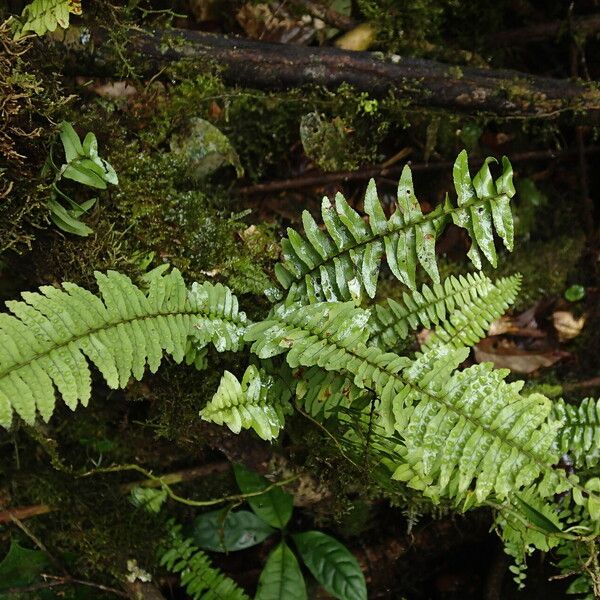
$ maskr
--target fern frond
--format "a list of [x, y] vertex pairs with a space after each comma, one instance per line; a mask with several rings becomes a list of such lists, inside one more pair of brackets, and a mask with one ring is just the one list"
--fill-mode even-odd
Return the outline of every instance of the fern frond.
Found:
[[410, 168], [405, 166], [399, 182], [396, 209], [388, 220], [379, 201], [374, 181], [369, 182], [364, 201], [365, 211], [369, 218], [368, 223], [350, 206], [341, 194], [337, 194], [334, 205], [325, 197], [322, 203], [322, 216], [326, 231], [321, 230], [309, 212], [303, 212], [304, 237], [288, 228], [288, 238], [282, 239], [283, 261], [276, 266], [275, 272], [280, 283], [288, 292], [288, 301], [308, 298], [309, 302], [360, 299], [375, 296], [381, 259], [385, 255], [392, 273], [413, 291], [416, 287], [416, 270], [419, 263], [435, 283], [440, 282], [435, 256], [435, 241], [449, 217], [457, 225], [467, 230], [472, 242], [468, 255], [476, 268], [481, 269], [481, 253], [495, 267], [497, 260], [493, 237], [494, 229], [509, 250], [513, 243], [513, 225], [509, 202], [515, 192], [512, 182], [512, 168], [506, 156], [502, 160], [503, 174], [494, 182], [488, 164], [495, 159], [487, 159], [478, 173], [472, 179], [469, 172], [467, 154], [463, 150], [454, 164], [454, 183], [457, 194], [457, 206], [452, 206], [448, 200], [433, 211], [424, 215], [415, 196]]
[[292, 413], [290, 401], [291, 393], [289, 386], [251, 365], [246, 369], [241, 382], [229, 371], [224, 371], [218, 390], [208, 404], [200, 411], [200, 415], [204, 420], [221, 425], [226, 424], [232, 432], [238, 433], [243, 429], [251, 428], [264, 440], [269, 441], [277, 437], [285, 422], [285, 415]]
[[523, 382], [507, 384], [504, 380], [509, 371], [495, 370], [488, 364], [474, 366], [461, 372], [455, 370], [468, 355], [468, 349], [437, 346], [413, 360], [366, 345], [368, 333], [364, 327], [368, 313], [348, 303], [323, 303], [318, 305], [278, 307], [267, 321], [249, 327], [246, 339], [253, 342], [252, 349], [261, 359], [287, 352], [286, 359], [291, 367], [316, 365], [324, 369], [350, 375], [358, 387], [375, 391], [380, 399], [380, 418], [388, 430], [397, 431], [405, 442], [405, 451], [394, 477], [423, 488], [426, 482], [431, 496], [464, 497], [474, 481], [476, 500], [481, 502], [491, 495], [503, 498], [513, 491], [535, 484], [540, 494], [547, 497], [561, 487], [560, 475], [551, 467], [558, 459], [552, 448], [558, 426], [547, 421], [552, 407], [548, 399], [536, 393], [527, 397], [519, 394]]
[[[404, 292], [401, 301], [389, 299], [384, 303], [374, 305], [369, 325], [372, 334], [369, 343], [384, 349], [391, 349], [398, 346], [398, 341], [406, 339], [410, 332], [421, 326], [429, 329], [441, 323], [458, 321], [453, 329], [451, 325], [437, 336], [441, 339], [457, 338], [465, 342], [475, 334], [474, 330], [470, 335], [456, 334], [463, 322], [463, 317], [470, 317], [473, 312], [477, 314], [478, 329], [487, 322], [483, 329], [487, 329], [493, 320], [499, 317], [509, 304], [513, 302], [519, 287], [520, 276], [513, 276], [494, 283], [483, 273], [470, 273], [465, 276], [451, 276], [433, 286], [423, 285], [420, 291]], [[474, 312], [474, 305], [478, 307]], [[487, 306], [489, 311], [484, 310]]]
[[180, 574], [181, 584], [193, 600], [249, 600], [249, 596], [231, 579], [212, 566], [208, 556], [194, 545], [191, 539], [182, 537], [180, 525], [170, 527], [169, 536], [169, 548], [161, 557], [160, 564], [172, 572]]
[[600, 399], [586, 398], [577, 405], [568, 404], [561, 399], [555, 402], [553, 408], [553, 415], [556, 420], [560, 421], [562, 425], [559, 433], [558, 446], [561, 453], [567, 453], [574, 459], [577, 466], [584, 467], [594, 467], [600, 460]]
[[471, 300], [463, 303], [450, 314], [447, 319], [441, 321], [424, 345], [424, 348], [430, 348], [436, 345], [447, 345], [455, 347], [470, 347], [474, 345], [486, 336], [492, 323], [501, 317], [515, 300], [520, 289], [521, 275], [514, 275], [509, 277], [500, 279], [485, 292]]
[[62, 289], [46, 286], [40, 287], [40, 293], [23, 292], [21, 301], [10, 301], [5, 304], [13, 314], [0, 313], [0, 426], [10, 427], [14, 410], [29, 424], [33, 424], [37, 411], [47, 422], [55, 407], [55, 389], [73, 411], [78, 404], [87, 405], [91, 392], [91, 377], [88, 361], [95, 365], [111, 388], [125, 387], [131, 377], [141, 379], [147, 364], [152, 373], [156, 371], [165, 352], [181, 363], [185, 355], [188, 339], [191, 335], [199, 345], [213, 343], [218, 350], [238, 348], [245, 330], [246, 316], [238, 310], [237, 301], [229, 289], [219, 284], [196, 284], [189, 293], [179, 271], [175, 270], [168, 274], [152, 278], [145, 293], [127, 277], [112, 271], [95, 274], [100, 293], [100, 297], [72, 283], [63, 283]]

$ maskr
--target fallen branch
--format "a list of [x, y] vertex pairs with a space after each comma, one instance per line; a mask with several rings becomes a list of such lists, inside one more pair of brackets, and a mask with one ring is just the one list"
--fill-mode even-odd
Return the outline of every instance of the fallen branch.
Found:
[[[566, 113], [578, 122], [595, 121], [600, 113], [600, 92], [592, 85], [572, 81], [540, 77], [515, 71], [452, 66], [429, 60], [392, 56], [385, 61], [370, 53], [345, 51], [334, 48], [320, 48], [270, 43], [189, 30], [143, 31], [136, 29], [128, 32], [127, 61], [139, 76], [152, 77], [173, 63], [185, 61], [205, 69], [211, 65], [215, 65], [226, 82], [258, 89], [277, 90], [299, 87], [311, 84], [335, 89], [343, 83], [351, 84], [357, 91], [365, 91], [375, 96], [382, 96], [393, 91], [411, 106], [490, 115], [506, 118], [554, 118]], [[123, 51], [112, 46], [105, 32], [95, 31], [94, 36], [94, 53], [90, 58], [76, 53], [69, 69], [76, 74], [114, 76], [123, 66]]]
[[[363, 168], [355, 171], [346, 171], [303, 175], [298, 177], [262, 183], [236, 189], [237, 193], [241, 195], [248, 195], [279, 192], [290, 189], [297, 189], [332, 184], [346, 183], [352, 181], [364, 181], [372, 178], [376, 179], [390, 175], [396, 176], [401, 173], [403, 165], [395, 165], [388, 167], [384, 166]], [[511, 155], [511, 162], [517, 163], [538, 160], [550, 160], [578, 156], [578, 149], [558, 151], [549, 150], [533, 151], [518, 153]], [[448, 161], [427, 163], [410, 163], [412, 172], [419, 172], [424, 171], [431, 172], [447, 170], [452, 168], [454, 162]], [[585, 149], [585, 154], [594, 153], [600, 151], [600, 146], [590, 146]], [[469, 163], [473, 166], [480, 165], [482, 161], [478, 159], [470, 159]]]
[[572, 19], [570, 28], [568, 21], [557, 21], [547, 22], [510, 30], [498, 32], [487, 37], [486, 40], [490, 47], [508, 47], [518, 45], [525, 45], [533, 43], [551, 40], [555, 40], [563, 35], [574, 33], [578, 36], [586, 37], [594, 34], [600, 31], [600, 14], [576, 17]]

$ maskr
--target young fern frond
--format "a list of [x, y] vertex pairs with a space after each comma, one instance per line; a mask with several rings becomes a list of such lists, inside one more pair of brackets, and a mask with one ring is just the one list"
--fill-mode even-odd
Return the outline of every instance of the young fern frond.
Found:
[[424, 215], [415, 196], [410, 168], [405, 166], [399, 182], [396, 209], [388, 220], [378, 198], [374, 180], [369, 183], [365, 196], [364, 207], [369, 219], [367, 224], [339, 193], [333, 205], [326, 197], [322, 201], [322, 216], [326, 231], [322, 231], [308, 211], [303, 212], [304, 237], [288, 228], [288, 238], [282, 239], [283, 261], [274, 269], [279, 282], [288, 292], [288, 302], [307, 299], [311, 302], [375, 298], [381, 258], [385, 255], [393, 275], [411, 289], [416, 289], [416, 270], [419, 263], [435, 283], [440, 281], [434, 252], [436, 240], [449, 218], [457, 225], [467, 230], [472, 242], [468, 255], [476, 268], [481, 269], [481, 253], [495, 267], [497, 259], [494, 243], [494, 230], [510, 250], [513, 243], [513, 225], [509, 202], [515, 192], [512, 182], [512, 168], [506, 156], [502, 160], [503, 174], [494, 182], [488, 164], [495, 159], [488, 158], [478, 173], [472, 179], [469, 172], [467, 154], [463, 150], [454, 164], [454, 183], [457, 194], [457, 206], [452, 206], [448, 199], [433, 211]]
[[368, 333], [364, 326], [369, 314], [349, 303], [322, 303], [318, 305], [278, 307], [267, 321], [249, 327], [246, 339], [253, 342], [252, 349], [261, 359], [287, 352], [286, 359], [291, 367], [316, 365], [326, 370], [351, 375], [356, 386], [375, 391], [381, 402], [379, 410], [382, 423], [389, 432], [398, 431], [406, 446], [395, 477], [427, 490], [432, 497], [447, 496], [464, 499], [474, 482], [476, 501], [482, 502], [491, 495], [503, 499], [513, 491], [534, 485], [542, 497], [550, 495], [561, 489], [562, 479], [552, 467], [558, 457], [552, 448], [558, 426], [547, 421], [551, 408], [549, 400], [538, 394], [525, 397], [519, 394], [523, 383], [504, 383], [508, 371], [494, 371], [491, 365], [477, 365], [461, 372], [454, 371], [466, 357], [469, 349], [438, 346], [413, 360], [366, 345]]
[[500, 279], [485, 292], [457, 308], [437, 326], [433, 333], [425, 343], [423, 348], [431, 348], [436, 345], [446, 345], [456, 347], [470, 347], [474, 345], [486, 336], [492, 323], [501, 317], [515, 300], [521, 284], [521, 275], [515, 275]]
[[[518, 290], [520, 278], [516, 276], [503, 279], [494, 284], [484, 273], [470, 273], [465, 276], [450, 276], [441, 283], [437, 283], [432, 286], [423, 285], [420, 291], [404, 292], [401, 301], [387, 299], [384, 303], [375, 305], [369, 325], [371, 331], [370, 344], [386, 350], [396, 348], [399, 341], [407, 338], [410, 332], [415, 330], [420, 326], [430, 329], [441, 323], [452, 323], [456, 315], [465, 314], [476, 302], [483, 306], [494, 304], [493, 314], [497, 313], [500, 307], [512, 303]], [[487, 322], [492, 314], [487, 315]]]
[[172, 572], [180, 575], [181, 584], [193, 600], [249, 600], [249, 596], [231, 579], [212, 566], [209, 557], [194, 545], [191, 539], [182, 537], [180, 525], [171, 525], [168, 540], [169, 547], [161, 557], [160, 564]]
[[290, 403], [291, 391], [288, 385], [259, 370], [255, 366], [251, 365], [246, 369], [241, 382], [229, 371], [224, 371], [218, 390], [208, 404], [200, 411], [200, 415], [204, 420], [221, 425], [226, 424], [232, 432], [238, 433], [243, 429], [251, 428], [264, 440], [269, 441], [277, 437], [285, 422], [285, 416], [293, 411]]
[[29, 424], [33, 424], [37, 411], [47, 422], [55, 408], [55, 389], [73, 411], [79, 403], [86, 406], [91, 394], [91, 376], [88, 361], [95, 365], [111, 388], [125, 387], [131, 376], [140, 380], [147, 365], [152, 372], [156, 371], [165, 352], [181, 363], [185, 355], [188, 339], [191, 335], [198, 344], [205, 345], [211, 342], [220, 350], [238, 348], [245, 330], [246, 316], [239, 311], [237, 301], [229, 289], [219, 284], [195, 284], [189, 293], [178, 270], [174, 270], [169, 274], [151, 277], [145, 293], [124, 275], [110, 271], [106, 274], [96, 273], [100, 297], [72, 283], [63, 283], [62, 289], [46, 285], [40, 288], [40, 293], [23, 292], [23, 301], [10, 301], [5, 304], [13, 314], [0, 313], [0, 426], [10, 427], [14, 411]]
[[589, 468], [596, 466], [600, 460], [600, 399], [585, 398], [577, 405], [568, 404], [561, 399], [555, 402], [553, 408], [553, 415], [556, 420], [560, 421], [562, 425], [559, 433], [558, 446], [561, 453], [567, 453], [574, 459], [576, 466]]

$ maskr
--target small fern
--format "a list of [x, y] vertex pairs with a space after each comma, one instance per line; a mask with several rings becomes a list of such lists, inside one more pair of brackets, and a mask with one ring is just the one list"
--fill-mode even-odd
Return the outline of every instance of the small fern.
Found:
[[463, 150], [454, 164], [454, 183], [457, 194], [457, 206], [452, 206], [448, 200], [429, 214], [424, 215], [415, 196], [410, 168], [404, 167], [399, 183], [396, 209], [388, 221], [378, 197], [374, 181], [369, 182], [363, 207], [370, 220], [367, 224], [339, 193], [333, 206], [327, 198], [322, 199], [322, 217], [327, 231], [322, 231], [307, 210], [302, 215], [305, 238], [292, 229], [288, 229], [288, 237], [282, 240], [284, 260], [276, 266], [276, 275], [280, 283], [288, 292], [288, 302], [304, 298], [312, 302], [373, 298], [376, 292], [380, 263], [384, 253], [393, 275], [411, 289], [416, 289], [416, 270], [419, 263], [435, 283], [440, 283], [435, 254], [435, 241], [449, 219], [467, 231], [472, 241], [468, 255], [478, 270], [482, 267], [481, 254], [495, 267], [497, 259], [493, 236], [495, 230], [509, 250], [513, 246], [513, 225], [509, 202], [515, 192], [512, 182], [512, 168], [505, 156], [502, 161], [503, 174], [494, 182], [488, 164], [495, 159], [488, 158], [478, 173], [472, 179], [469, 172], [467, 154]]
[[590, 468], [596, 466], [600, 459], [600, 399], [586, 398], [577, 405], [568, 404], [561, 399], [554, 403], [553, 410], [555, 418], [562, 423], [558, 441], [558, 446], [561, 452], [569, 455], [574, 459], [577, 466]]
[[180, 575], [181, 584], [193, 600], [248, 600], [249, 596], [231, 579], [212, 566], [209, 557], [194, 545], [191, 539], [182, 537], [180, 525], [171, 525], [168, 542], [169, 548], [161, 557], [160, 564], [172, 572]]
[[10, 301], [5, 304], [13, 314], [0, 313], [0, 426], [10, 427], [14, 409], [26, 423], [33, 424], [37, 411], [47, 421], [55, 409], [55, 386], [67, 406], [74, 410], [79, 402], [86, 406], [91, 394], [91, 377], [88, 361], [95, 365], [111, 388], [125, 387], [132, 376], [140, 380], [147, 364], [152, 373], [156, 371], [166, 351], [177, 363], [184, 359], [189, 336], [202, 346], [211, 342], [219, 349], [239, 349], [247, 318], [238, 309], [237, 301], [229, 289], [219, 284], [195, 284], [189, 293], [178, 270], [173, 270], [170, 274], [152, 277], [145, 293], [125, 276], [115, 272], [95, 273], [101, 298], [72, 283], [63, 283], [62, 290], [51, 286], [42, 286], [39, 293], [23, 292], [23, 301]]
[[290, 402], [291, 392], [289, 386], [259, 370], [255, 366], [251, 365], [246, 369], [241, 382], [229, 371], [224, 372], [218, 389], [212, 399], [199, 414], [204, 420], [221, 425], [226, 424], [232, 432], [238, 433], [243, 429], [251, 428], [264, 440], [269, 441], [277, 437], [285, 422], [285, 415], [291, 413], [291, 406]]

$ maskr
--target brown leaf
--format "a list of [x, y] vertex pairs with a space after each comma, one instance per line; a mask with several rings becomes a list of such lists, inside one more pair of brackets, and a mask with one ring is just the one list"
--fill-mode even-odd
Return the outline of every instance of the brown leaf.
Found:
[[526, 374], [532, 373], [540, 368], [551, 366], [570, 354], [558, 349], [545, 347], [530, 349], [524, 349], [519, 347], [512, 341], [495, 336], [491, 336], [479, 342], [474, 348], [475, 358], [478, 363], [487, 362], [492, 362], [496, 368], [507, 368], [514, 372]]
[[311, 42], [315, 36], [317, 29], [322, 27], [322, 21], [315, 19], [309, 15], [297, 18], [288, 12], [283, 3], [262, 3], [256, 4], [249, 2], [241, 7], [236, 16], [237, 21], [244, 30], [248, 37], [267, 41], [305, 45]]
[[559, 341], [564, 341], [572, 339], [579, 335], [585, 323], [586, 319], [585, 315], [577, 319], [573, 315], [573, 314], [567, 311], [555, 311], [552, 315], [552, 320], [555, 328], [559, 336]]

